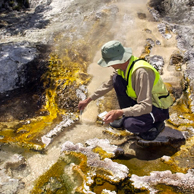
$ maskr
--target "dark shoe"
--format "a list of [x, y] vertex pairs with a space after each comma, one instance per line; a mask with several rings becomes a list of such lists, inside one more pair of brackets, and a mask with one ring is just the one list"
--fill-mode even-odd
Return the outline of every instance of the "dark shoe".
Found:
[[124, 117], [120, 118], [122, 119], [115, 120], [112, 122], [110, 124], [111, 127], [115, 128], [119, 129], [118, 128], [122, 129], [121, 128], [123, 129], [123, 125]]
[[149, 131], [145, 132], [143, 132], [138, 135], [141, 139], [149, 141], [152, 141], [157, 138], [158, 135], [162, 132], [165, 127], [165, 126], [164, 122], [157, 122], [156, 124], [155, 122], [155, 127], [150, 129]]
[[165, 127], [165, 124], [163, 120], [162, 122], [158, 122], [154, 123], [154, 125], [158, 130], [159, 131], [161, 132]]
[[155, 128], [151, 128], [149, 131], [140, 133], [139, 134], [138, 136], [142, 139], [144, 140], [151, 141], [155, 139], [156, 139], [157, 135], [158, 135], [157, 130], [157, 128], [153, 127]]

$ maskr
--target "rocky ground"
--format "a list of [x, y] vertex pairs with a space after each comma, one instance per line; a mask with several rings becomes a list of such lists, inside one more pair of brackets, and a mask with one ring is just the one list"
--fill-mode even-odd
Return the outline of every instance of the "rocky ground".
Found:
[[[97, 0], [89, 2], [76, 0], [8, 1], [1, 0], [0, 29], [0, 79], [1, 83], [0, 90], [0, 140], [1, 144], [0, 157], [0, 192], [8, 194], [16, 193], [20, 194], [39, 193], [143, 193], [193, 193], [193, 132], [193, 62], [194, 58], [193, 43], [193, 3], [189, 0], [184, 1], [172, 0], [151, 0], [147, 2], [143, 0], [132, 1], [128, 0], [121, 1]], [[92, 102], [82, 115], [77, 111], [77, 103], [95, 90], [101, 83], [106, 80], [111, 72], [109, 68], [105, 70], [97, 66], [96, 62], [100, 57], [100, 48], [105, 41], [116, 39], [133, 49], [134, 55], [146, 58], [161, 74], [175, 102], [170, 110], [170, 118], [166, 123], [166, 129], [152, 142], [143, 141], [126, 131], [119, 131], [103, 125], [97, 115], [118, 106], [113, 91], [96, 102]]]

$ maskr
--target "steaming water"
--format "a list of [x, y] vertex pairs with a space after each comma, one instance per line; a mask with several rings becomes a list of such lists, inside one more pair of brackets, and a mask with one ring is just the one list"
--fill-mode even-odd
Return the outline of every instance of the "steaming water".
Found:
[[[165, 64], [169, 63], [170, 56], [176, 48], [176, 41], [174, 36], [171, 40], [165, 40], [158, 31], [157, 27], [158, 23], [154, 22], [147, 9], [145, 0], [141, 0], [135, 1], [129, 0], [127, 1], [123, 1], [119, 3], [116, 3], [119, 9], [118, 17], [115, 23], [110, 31], [114, 32], [115, 38], [113, 39], [121, 41], [126, 47], [131, 47], [135, 56], [140, 56], [143, 50], [146, 43], [146, 39], [149, 38], [153, 39], [154, 41], [158, 40], [161, 42], [161, 46], [155, 46], [152, 50], [151, 55], [160, 55], [164, 58]], [[112, 68], [103, 68], [97, 65], [97, 61], [101, 58], [101, 52], [97, 51], [92, 64], [91, 63], [88, 69], [88, 73], [93, 76], [92, 82], [88, 86], [89, 94], [92, 94], [101, 84], [103, 82], [107, 80], [112, 72]], [[96, 105], [93, 101], [89, 106], [84, 113], [82, 117], [82, 121], [89, 122], [93, 123], [96, 119], [97, 115], [99, 114]], [[177, 78], [173, 75], [173, 70], [167, 64], [164, 69], [165, 74], [163, 76], [164, 81], [172, 81], [173, 78], [174, 82]], [[137, 17], [137, 13], [145, 13], [147, 17], [146, 19], [140, 19]], [[148, 29], [152, 31], [152, 34], [148, 34], [144, 29]], [[166, 79], [170, 77], [170, 80]]]

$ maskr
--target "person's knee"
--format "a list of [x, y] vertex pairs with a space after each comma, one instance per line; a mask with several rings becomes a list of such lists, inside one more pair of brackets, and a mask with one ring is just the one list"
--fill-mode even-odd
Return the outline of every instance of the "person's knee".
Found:
[[139, 133], [141, 131], [141, 127], [139, 127], [133, 119], [127, 119], [127, 121], [125, 121], [123, 125], [124, 125], [124, 128], [130, 132], [135, 133]]
[[126, 119], [123, 124], [125, 129], [129, 131], [129, 132], [136, 133], [145, 132], [149, 130], [149, 129], [153, 127], [153, 123], [145, 123], [144, 121], [133, 119], [135, 118], [128, 118], [130, 119]]

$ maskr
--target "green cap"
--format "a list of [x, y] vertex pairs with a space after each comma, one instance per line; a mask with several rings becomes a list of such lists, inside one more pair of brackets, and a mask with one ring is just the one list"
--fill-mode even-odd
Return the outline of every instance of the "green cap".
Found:
[[121, 43], [118, 41], [112, 40], [114, 41], [110, 41], [104, 44], [101, 49], [102, 57], [103, 58], [99, 60], [98, 63], [100, 66], [105, 67], [111, 66], [113, 65], [125, 63], [132, 55], [132, 50], [131, 48], [127, 48], [123, 47]]

